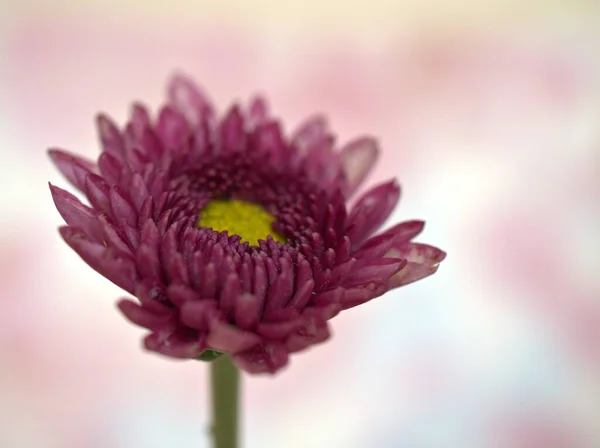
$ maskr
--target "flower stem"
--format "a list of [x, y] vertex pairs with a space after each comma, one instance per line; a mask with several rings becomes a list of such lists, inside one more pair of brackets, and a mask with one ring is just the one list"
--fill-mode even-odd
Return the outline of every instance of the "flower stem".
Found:
[[211, 373], [212, 409], [213, 427], [212, 425], [213, 448], [237, 448], [238, 444], [238, 433], [239, 395], [240, 383], [239, 372], [233, 363], [230, 357], [226, 355], [212, 362], [210, 367]]

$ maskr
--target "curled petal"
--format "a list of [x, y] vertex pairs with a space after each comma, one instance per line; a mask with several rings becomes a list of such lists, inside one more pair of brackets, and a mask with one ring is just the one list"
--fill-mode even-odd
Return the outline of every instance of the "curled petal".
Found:
[[104, 153], [105, 152], [120, 160], [124, 160], [125, 150], [125, 146], [123, 136], [114, 123], [106, 114], [99, 114], [96, 118], [96, 122], [99, 136]]
[[91, 239], [95, 241], [101, 241], [103, 234], [96, 217], [97, 217], [97, 212], [81, 203], [74, 195], [51, 184], [49, 184], [52, 196], [56, 207], [62, 217], [69, 226], [79, 228]]
[[322, 115], [316, 115], [303, 122], [294, 133], [291, 140], [293, 145], [299, 150], [301, 154], [306, 153], [311, 148], [318, 146], [319, 142], [325, 139], [328, 134], [328, 123], [326, 118]]
[[176, 109], [166, 106], [168, 107], [163, 107], [159, 114], [158, 121], [156, 129], [159, 136], [166, 147], [173, 150], [180, 150], [184, 142], [190, 135], [190, 130], [188, 124], [185, 119]]
[[437, 271], [439, 264], [445, 259], [446, 253], [438, 248], [424, 244], [418, 243], [409, 243], [397, 248], [392, 248], [385, 256], [392, 257], [401, 256], [406, 258], [408, 262], [406, 266], [388, 280], [388, 288], [394, 288], [406, 285], [431, 275]]
[[215, 300], [188, 300], [181, 305], [180, 312], [180, 318], [184, 324], [192, 328], [200, 330], [208, 330], [213, 319], [217, 319], [221, 314], [218, 309], [218, 302]]
[[377, 142], [374, 138], [368, 137], [361, 137], [345, 145], [340, 151], [340, 157], [347, 184], [346, 196], [351, 196], [365, 179], [374, 166], [379, 156], [379, 150]]
[[407, 259], [397, 258], [385, 258], [374, 260], [365, 265], [358, 267], [357, 270], [347, 277], [343, 284], [347, 287], [351, 287], [367, 283], [383, 283], [393, 275], [400, 271], [407, 263]]
[[167, 92], [169, 101], [179, 112], [185, 116], [190, 125], [194, 127], [199, 125], [205, 119], [212, 117], [213, 113], [213, 108], [211, 103], [197, 85], [193, 81], [181, 74], [176, 74], [170, 81], [167, 88]]
[[247, 350], [261, 342], [261, 338], [254, 333], [241, 330], [225, 322], [213, 320], [210, 324], [210, 331], [207, 337], [206, 342], [209, 347], [225, 353], [233, 354]]
[[355, 244], [361, 242], [379, 228], [388, 217], [394, 208], [400, 197], [400, 187], [395, 179], [378, 186], [365, 193], [357, 202], [351, 212], [348, 219], [350, 226], [348, 229], [348, 236]]
[[234, 315], [236, 326], [243, 330], [249, 331], [254, 329], [258, 323], [261, 304], [260, 300], [255, 296], [251, 294], [239, 294], [236, 299]]
[[[56, 148], [50, 148], [48, 153], [53, 163], [68, 180], [81, 191], [85, 192], [85, 174], [95, 171], [95, 164], [81, 157], [71, 154], [66, 151]], [[82, 174], [84, 175], [82, 179]]]
[[261, 373], [274, 373], [282, 368], [287, 364], [289, 356], [288, 351], [282, 343], [271, 342], [260, 347], [256, 347], [245, 352], [234, 355], [233, 360], [238, 367], [250, 373], [258, 374]]
[[268, 120], [269, 114], [269, 109], [268, 104], [265, 98], [261, 96], [255, 96], [250, 102], [248, 109], [248, 124], [252, 129]]
[[151, 330], [155, 328], [162, 327], [168, 323], [173, 318], [173, 314], [158, 315], [145, 308], [132, 300], [126, 299], [122, 299], [117, 304], [118, 307], [128, 320], [137, 325]]
[[195, 358], [199, 356], [207, 347], [200, 337], [198, 340], [190, 340], [175, 334], [171, 334], [167, 336], [162, 335], [161, 332], [156, 332], [147, 336], [144, 340], [144, 345], [147, 350], [153, 351], [169, 357], [182, 359]]

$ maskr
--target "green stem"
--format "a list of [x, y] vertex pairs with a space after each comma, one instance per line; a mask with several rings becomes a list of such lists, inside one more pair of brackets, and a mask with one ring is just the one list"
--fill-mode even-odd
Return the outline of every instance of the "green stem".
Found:
[[239, 372], [229, 356], [225, 355], [211, 363], [212, 416], [213, 420], [212, 432], [213, 440], [213, 448], [237, 448], [238, 444], [238, 433], [239, 395], [240, 383]]

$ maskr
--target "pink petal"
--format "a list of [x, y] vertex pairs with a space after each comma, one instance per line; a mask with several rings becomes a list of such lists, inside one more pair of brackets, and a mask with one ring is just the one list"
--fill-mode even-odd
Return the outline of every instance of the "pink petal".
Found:
[[151, 330], [158, 327], [164, 326], [172, 317], [172, 315], [158, 315], [148, 310], [141, 306], [136, 302], [128, 299], [121, 299], [116, 305], [129, 321], [137, 325]]
[[124, 160], [125, 146], [123, 136], [112, 120], [106, 114], [99, 114], [96, 118], [96, 124], [103, 151], [110, 154], [120, 160]]
[[159, 114], [156, 130], [164, 145], [171, 150], [179, 151], [180, 150], [184, 142], [190, 135], [190, 129], [186, 120], [176, 109], [168, 106], [162, 108]]
[[248, 331], [254, 330], [259, 321], [259, 317], [261, 304], [260, 300], [256, 296], [249, 294], [239, 294], [236, 299], [234, 314], [235, 322], [238, 328]]
[[347, 185], [347, 189], [346, 193], [348, 197], [354, 193], [370, 172], [374, 166], [379, 156], [379, 149], [377, 141], [373, 138], [369, 137], [361, 137], [345, 145], [340, 151], [340, 156], [343, 169], [346, 177]]
[[69, 226], [79, 228], [93, 241], [102, 241], [103, 235], [99, 224], [96, 218], [98, 213], [94, 210], [81, 203], [74, 195], [56, 186], [49, 184], [52, 196], [56, 207], [61, 216]]
[[[58, 148], [50, 148], [48, 153], [52, 161], [62, 174], [75, 186], [81, 191], [85, 191], [85, 186], [82, 182], [81, 171], [85, 172], [92, 172], [96, 167], [94, 163], [78, 156], [76, 156]], [[85, 183], [85, 175], [83, 179]]]
[[206, 342], [208, 346], [216, 350], [231, 354], [234, 354], [242, 351], [247, 350], [261, 342], [261, 338], [253, 333], [241, 330], [233, 326], [226, 323], [213, 320], [210, 324], [210, 331], [207, 337]]
[[305, 154], [307, 151], [326, 138], [328, 134], [328, 123], [326, 118], [322, 115], [317, 115], [310, 118], [300, 125], [296, 131], [293, 134], [291, 138], [292, 145], [296, 147], [301, 154]]
[[167, 91], [169, 102], [176, 107], [179, 112], [183, 114], [192, 127], [198, 126], [204, 118], [211, 118], [214, 113], [211, 103], [202, 91], [193, 81], [181, 74], [177, 74], [172, 77], [167, 87]]
[[366, 265], [357, 266], [355, 271], [350, 274], [342, 284], [346, 287], [351, 287], [373, 282], [376, 283], [383, 283], [393, 275], [400, 271], [405, 266], [407, 262], [405, 259], [395, 258], [382, 258], [384, 259], [379, 259], [368, 261]]
[[247, 372], [255, 374], [264, 373], [274, 373], [284, 367], [288, 362], [289, 357], [288, 352], [283, 344], [274, 342], [270, 342], [261, 347], [257, 347], [242, 353], [236, 354], [232, 357], [234, 363], [241, 369]]
[[349, 237], [354, 244], [360, 243], [380, 227], [389, 216], [398, 202], [400, 195], [400, 187], [395, 179], [378, 186], [366, 192], [357, 202], [354, 206], [348, 218], [349, 226], [347, 232]]
[[181, 359], [195, 358], [201, 354], [207, 347], [201, 340], [186, 340], [173, 334], [165, 337], [159, 332], [148, 335], [144, 340], [144, 345], [147, 350], [153, 351], [169, 357]]
[[247, 114], [248, 118], [248, 124], [252, 129], [268, 120], [269, 114], [269, 109], [268, 104], [265, 98], [261, 96], [256, 96], [251, 100], [249, 105]]
[[220, 136], [221, 150], [228, 152], [237, 152], [245, 149], [246, 135], [244, 122], [244, 118], [238, 105], [234, 105], [224, 117], [220, 124]]
[[218, 309], [218, 302], [215, 300], [188, 300], [181, 305], [180, 312], [180, 318], [182, 323], [189, 327], [200, 330], [207, 330], [210, 328], [211, 322], [219, 316], [222, 316]]

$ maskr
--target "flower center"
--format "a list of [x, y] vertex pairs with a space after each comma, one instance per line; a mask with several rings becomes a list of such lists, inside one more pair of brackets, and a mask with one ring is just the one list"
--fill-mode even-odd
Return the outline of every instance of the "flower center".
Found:
[[275, 220], [273, 216], [257, 204], [239, 200], [213, 200], [206, 205], [200, 213], [200, 218], [198, 222], [198, 226], [211, 228], [216, 231], [227, 231], [229, 235], [237, 235], [241, 237], [242, 242], [246, 241], [253, 246], [258, 246], [258, 240], [262, 239], [266, 241], [268, 235], [272, 236], [273, 240], [283, 243], [286, 239], [277, 233], [272, 229], [272, 225]]

